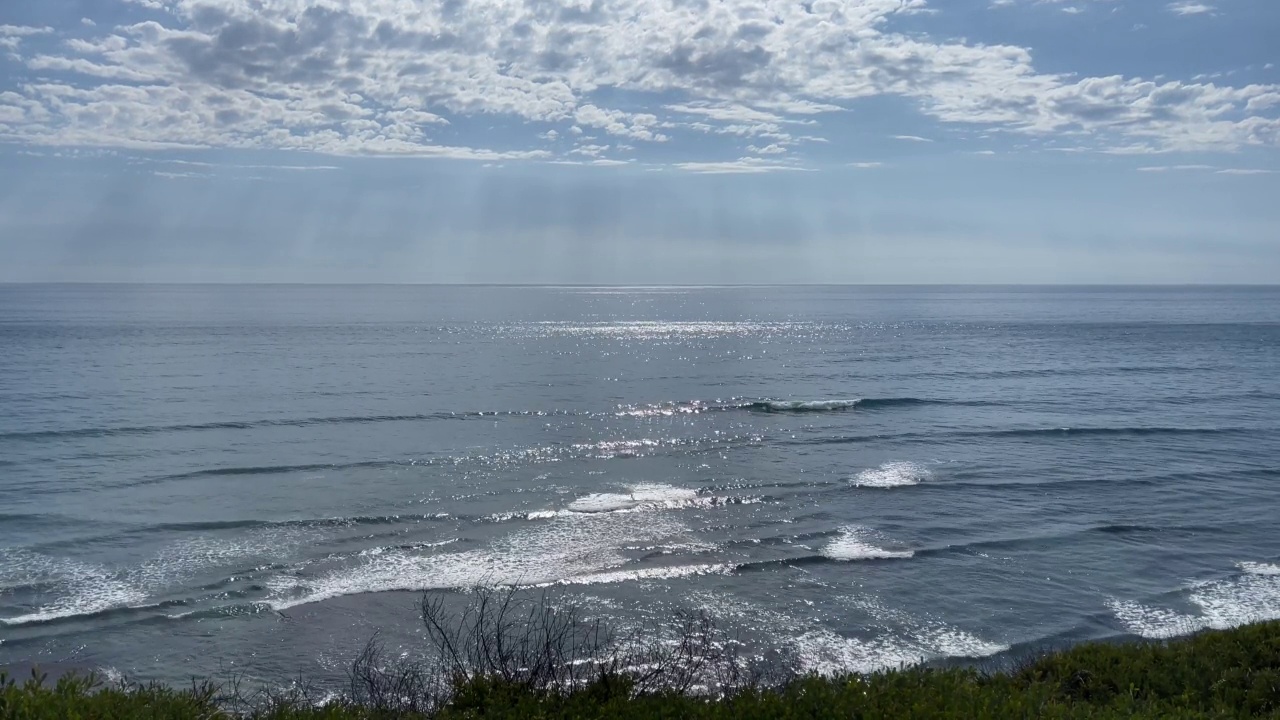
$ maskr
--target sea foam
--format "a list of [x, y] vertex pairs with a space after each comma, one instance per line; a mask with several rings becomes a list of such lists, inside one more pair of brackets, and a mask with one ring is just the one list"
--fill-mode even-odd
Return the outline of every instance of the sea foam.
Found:
[[856, 487], [887, 488], [910, 486], [916, 485], [931, 478], [933, 473], [926, 467], [920, 464], [912, 462], [887, 462], [876, 468], [863, 470], [850, 481]]
[[859, 399], [798, 401], [788, 400], [764, 400], [752, 402], [746, 406], [752, 409], [768, 412], [827, 412], [851, 409], [857, 406], [862, 401]]
[[428, 553], [396, 551], [364, 558], [361, 563], [308, 578], [298, 573], [273, 578], [267, 584], [275, 596], [267, 600], [273, 609], [280, 610], [346, 595], [401, 590], [449, 589], [482, 586], [542, 586], [556, 584], [588, 584], [663, 577], [714, 572], [708, 565], [694, 569], [652, 568], [630, 568], [622, 550], [631, 543], [650, 542], [685, 534], [688, 528], [671, 518], [659, 514], [641, 524], [612, 513], [594, 514], [573, 513], [521, 528], [487, 548], [455, 552]]
[[720, 593], [697, 592], [692, 595], [702, 609], [712, 615], [750, 628], [771, 645], [792, 649], [802, 671], [828, 676], [850, 673], [869, 673], [939, 657], [985, 657], [1007, 650], [1007, 645], [990, 642], [948, 624], [914, 616], [891, 609], [871, 598], [846, 598], [845, 602], [867, 613], [877, 628], [891, 628], [869, 637], [847, 637], [836, 632], [812, 617], [800, 617]]
[[0, 624], [15, 625], [48, 622], [102, 613], [115, 610], [151, 608], [160, 605], [160, 599], [202, 572], [248, 558], [262, 558], [286, 553], [302, 541], [304, 534], [292, 528], [268, 528], [244, 537], [229, 539], [201, 536], [183, 539], [163, 548], [150, 558], [135, 566], [112, 568], [76, 560], [20, 551], [0, 554], [0, 589], [36, 584], [47, 586], [51, 598], [31, 611], [11, 617], [0, 618]]
[[147, 600], [147, 593], [113, 570], [100, 566], [68, 559], [25, 553], [6, 553], [4, 557], [7, 568], [5, 585], [11, 586], [24, 579], [53, 585], [59, 594], [51, 601], [27, 613], [0, 619], [0, 623], [8, 625], [22, 625], [100, 613], [112, 609], [143, 606]]
[[839, 536], [822, 548], [822, 554], [830, 559], [841, 560], [902, 559], [912, 558], [915, 552], [905, 549], [888, 549], [882, 546], [888, 543], [879, 538], [877, 533], [866, 528], [850, 526], [842, 529]]
[[1206, 629], [1228, 629], [1251, 623], [1280, 619], [1280, 566], [1243, 561], [1238, 566], [1244, 572], [1237, 577], [1194, 584], [1186, 590], [1186, 599], [1199, 613], [1193, 614], [1113, 598], [1107, 604], [1117, 619], [1128, 632], [1147, 638], [1159, 639], [1180, 636]]
[[676, 509], [690, 506], [698, 501], [698, 491], [661, 484], [639, 484], [630, 487], [628, 493], [597, 493], [584, 496], [575, 500], [567, 506], [570, 511], [581, 513], [602, 513], [641, 509]]

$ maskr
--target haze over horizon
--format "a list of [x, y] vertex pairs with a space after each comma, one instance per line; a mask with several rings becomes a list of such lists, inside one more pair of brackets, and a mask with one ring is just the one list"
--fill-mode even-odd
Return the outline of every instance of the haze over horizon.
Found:
[[633, 284], [891, 283], [1272, 283], [1280, 276], [1280, 132], [1279, 5], [1238, 0], [1155, 2], [1128, 0], [817, 0], [800, 2], [598, 0], [532, 3], [513, 0], [49, 0], [0, 8], [0, 281]]

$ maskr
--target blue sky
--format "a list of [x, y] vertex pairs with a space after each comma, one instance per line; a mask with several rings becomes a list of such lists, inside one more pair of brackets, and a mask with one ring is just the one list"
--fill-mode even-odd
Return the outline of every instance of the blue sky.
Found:
[[941, 282], [1276, 282], [1280, 267], [1280, 3], [1251, 0], [803, 0], [48, 0], [0, 6], [0, 281], [494, 282], [571, 283]]

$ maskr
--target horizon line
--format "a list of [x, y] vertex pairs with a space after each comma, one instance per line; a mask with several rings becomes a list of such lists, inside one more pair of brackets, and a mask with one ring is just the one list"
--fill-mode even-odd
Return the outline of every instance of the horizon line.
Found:
[[117, 280], [21, 281], [0, 281], [0, 286], [81, 286], [256, 287], [479, 287], [506, 288], [658, 289], [669, 288], [704, 289], [810, 287], [1016, 287], [1173, 288], [1177, 287], [1268, 288], [1280, 287], [1280, 283], [1191, 282], [1053, 282], [1035, 283], [1021, 282], [851, 282], [843, 283], [821, 282], [767, 283], [521, 283], [495, 282], [376, 282], [240, 281], [123, 281]]

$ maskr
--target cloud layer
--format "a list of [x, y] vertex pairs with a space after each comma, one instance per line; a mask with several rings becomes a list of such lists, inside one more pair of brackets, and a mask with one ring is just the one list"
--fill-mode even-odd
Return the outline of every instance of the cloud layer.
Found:
[[[1083, 77], [1038, 71], [1029, 48], [943, 39], [898, 27], [909, 20], [927, 23], [935, 17], [923, 0], [439, 0], [128, 0], [124, 23], [87, 22], [67, 33], [43, 27], [0, 26], [0, 46], [20, 79], [0, 95], [0, 139], [42, 145], [136, 148], [260, 148], [311, 151], [335, 155], [372, 154], [617, 163], [672, 145], [673, 165], [700, 172], [761, 172], [798, 167], [796, 151], [807, 143], [840, 140], [829, 128], [873, 97], [897, 98], [946, 127], [991, 129], [1034, 140], [1069, 137], [1082, 148], [1112, 152], [1219, 151], [1280, 144], [1280, 87], [1122, 76]], [[1198, 3], [1178, 3], [1175, 12], [1194, 13]]]

